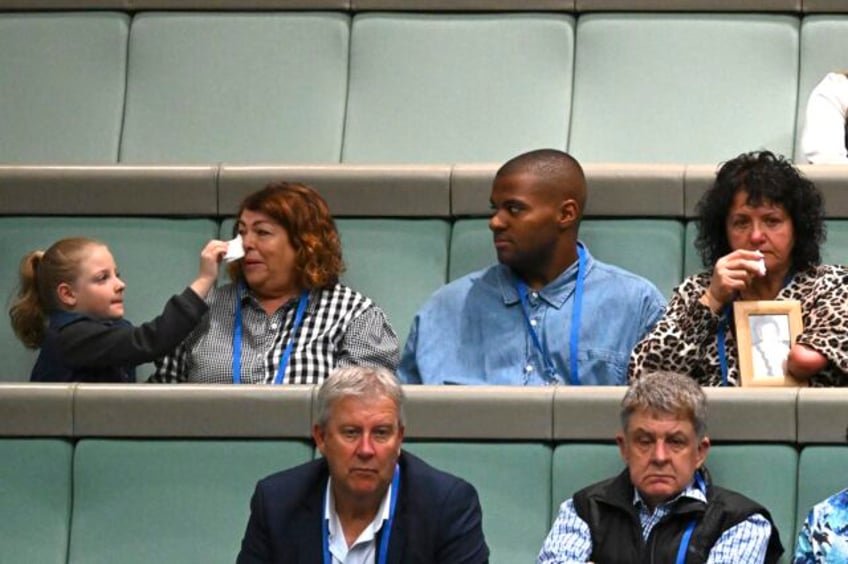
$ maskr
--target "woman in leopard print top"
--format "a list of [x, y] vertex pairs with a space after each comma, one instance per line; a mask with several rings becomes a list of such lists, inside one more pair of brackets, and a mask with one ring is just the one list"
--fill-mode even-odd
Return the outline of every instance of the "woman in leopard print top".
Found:
[[[732, 314], [733, 303], [738, 300], [800, 300], [804, 328], [786, 359], [785, 368], [791, 376], [815, 386], [848, 386], [848, 270], [843, 266], [821, 265], [820, 247], [825, 238], [823, 200], [817, 188], [786, 160], [767, 151], [743, 154], [725, 163], [718, 171], [715, 182], [698, 203], [698, 236], [695, 243], [708, 270], [688, 278], [675, 289], [664, 316], [653, 329], [635, 348], [630, 358], [629, 375], [633, 379], [649, 371], [668, 370], [685, 373], [707, 386], [740, 385], [737, 345]], [[718, 332], [724, 323], [726, 370], [721, 369]]]

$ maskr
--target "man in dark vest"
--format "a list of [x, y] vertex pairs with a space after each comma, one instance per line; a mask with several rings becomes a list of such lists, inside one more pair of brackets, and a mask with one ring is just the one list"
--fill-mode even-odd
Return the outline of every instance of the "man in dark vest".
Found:
[[564, 502], [538, 557], [539, 564], [571, 562], [630, 563], [676, 563], [733, 562], [737, 564], [776, 562], [783, 551], [778, 532], [767, 509], [740, 494], [713, 485], [704, 465], [710, 445], [706, 432], [706, 397], [698, 384], [689, 376], [658, 371], [634, 381], [622, 400], [621, 419], [622, 429], [615, 437], [627, 468], [616, 477], [591, 485]]

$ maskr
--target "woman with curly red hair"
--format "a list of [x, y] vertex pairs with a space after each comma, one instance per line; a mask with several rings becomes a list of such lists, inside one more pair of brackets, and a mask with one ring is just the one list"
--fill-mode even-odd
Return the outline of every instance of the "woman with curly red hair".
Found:
[[313, 188], [299, 183], [275, 182], [246, 197], [240, 205], [236, 229], [243, 242], [244, 256], [229, 266], [232, 283], [216, 289], [208, 297], [210, 313], [176, 351], [159, 362], [151, 381], [158, 382], [320, 384], [337, 365], [382, 366], [394, 371], [398, 360], [398, 339], [383, 312], [368, 298], [341, 284], [338, 279], [344, 269], [339, 236], [327, 204]]

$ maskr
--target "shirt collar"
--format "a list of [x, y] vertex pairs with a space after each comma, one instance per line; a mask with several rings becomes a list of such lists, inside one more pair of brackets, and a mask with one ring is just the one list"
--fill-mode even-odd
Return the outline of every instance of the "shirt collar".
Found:
[[94, 320], [106, 325], [114, 325], [118, 326], [130, 323], [123, 318], [111, 319], [104, 319], [96, 318], [86, 314], [61, 310], [52, 311], [48, 316], [48, 322], [50, 327], [58, 330], [80, 319], [89, 319]]
[[[379, 508], [371, 525], [365, 528], [365, 529], [351, 546], [355, 545], [361, 542], [371, 541], [375, 539], [384, 522], [388, 520], [390, 516], [390, 502], [392, 490], [392, 484], [390, 483], [383, 497]], [[329, 541], [332, 546], [333, 540], [339, 534], [343, 540], [344, 536], [338, 515], [335, 509], [335, 504], [332, 489], [332, 478], [328, 477], [326, 489], [323, 518], [329, 521], [328, 529], [330, 538]]]
[[[540, 290], [534, 293], [554, 308], [560, 309], [575, 290], [578, 270], [578, 261], [576, 260], [570, 265], [552, 281]], [[520, 279], [509, 266], [501, 264], [498, 269], [500, 286], [504, 304], [508, 306], [519, 303], [520, 299], [517, 288]], [[592, 268], [594, 260], [585, 244], [578, 242], [584, 248], [586, 259], [586, 272], [588, 273]]]
[[[235, 283], [237, 297], [241, 302], [243, 306], [248, 304], [252, 307], [258, 309], [263, 309], [257, 297], [247, 285], [243, 283]], [[283, 309], [296, 307], [299, 297], [292, 298], [280, 307]], [[314, 293], [310, 290], [309, 301], [306, 312], [309, 313], [315, 308], [314, 302], [317, 300], [312, 299]]]
[[61, 310], [57, 310], [50, 313], [48, 317], [50, 328], [59, 329], [79, 319], [87, 318], [88, 316], [78, 313]]
[[[706, 503], [706, 495], [695, 483], [694, 477], [689, 483], [678, 495], [667, 501], [659, 505], [654, 509], [664, 508], [671, 505], [681, 498], [685, 497]], [[643, 506], [647, 507], [638, 490], [634, 487], [633, 505], [637, 507]]]

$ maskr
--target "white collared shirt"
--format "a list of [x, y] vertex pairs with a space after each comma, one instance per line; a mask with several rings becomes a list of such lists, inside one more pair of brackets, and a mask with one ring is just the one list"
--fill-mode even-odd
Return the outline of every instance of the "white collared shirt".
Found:
[[390, 502], [392, 490], [391, 483], [384, 495], [376, 515], [371, 524], [364, 529], [349, 548], [337, 513], [331, 485], [333, 480], [329, 477], [326, 489], [324, 513], [324, 519], [328, 521], [329, 541], [329, 550], [332, 557], [333, 564], [374, 564], [376, 560], [376, 537], [383, 525], [390, 515]]

